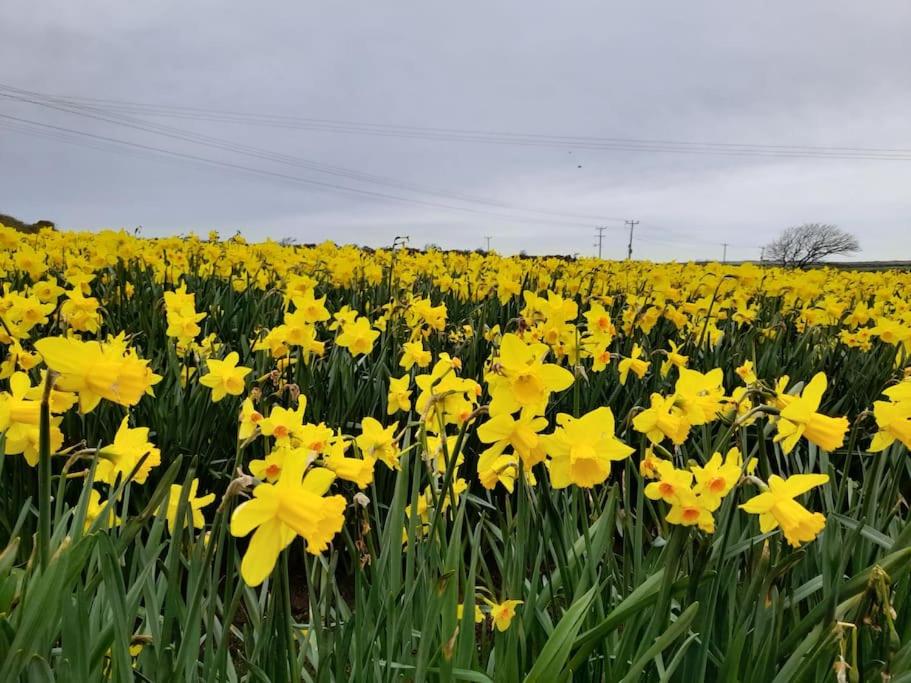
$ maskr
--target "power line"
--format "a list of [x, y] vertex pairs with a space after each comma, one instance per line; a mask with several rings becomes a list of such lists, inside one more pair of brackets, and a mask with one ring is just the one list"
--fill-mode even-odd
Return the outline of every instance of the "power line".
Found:
[[58, 102], [71, 105], [102, 107], [123, 112], [153, 116], [328, 132], [443, 141], [546, 147], [570, 147], [582, 149], [686, 154], [709, 154], [727, 156], [760, 156], [786, 158], [807, 158], [890, 161], [911, 161], [911, 149], [883, 147], [796, 145], [691, 141], [664, 139], [555, 135], [457, 128], [431, 127], [237, 112], [233, 111], [173, 105], [158, 105], [98, 98], [46, 95], [8, 86], [1, 86], [10, 91], [50, 98]]
[[523, 217], [492, 213], [469, 208], [429, 202], [334, 184], [229, 162], [176, 151], [150, 145], [119, 139], [55, 125], [32, 121], [0, 113], [0, 118], [58, 131], [65, 132], [107, 142], [110, 142], [160, 154], [260, 175], [310, 185], [327, 190], [353, 193], [365, 196], [402, 202], [442, 209], [468, 212], [477, 214], [494, 216], [511, 220], [577, 227], [587, 227], [583, 224], [549, 221], [540, 221]]
[[[40, 131], [20, 125], [14, 131], [71, 143], [108, 152], [133, 152], [117, 146], [131, 146], [140, 153], [151, 151], [176, 159], [226, 167], [261, 176], [265, 175], [313, 185], [323, 188], [443, 209], [462, 211], [548, 225], [569, 225], [582, 228], [581, 223], [564, 223], [538, 220], [419, 200], [317, 181], [182, 153], [171, 150], [93, 134], [7, 116], [6, 118], [33, 126], [41, 126], [45, 129]], [[425, 188], [374, 175], [238, 144], [231, 141], [197, 134], [178, 128], [153, 124], [142, 120], [115, 114], [102, 115], [90, 110], [85, 112], [66, 105], [56, 105], [30, 97], [2, 92], [4, 86], [0, 85], [0, 96], [139, 130], [222, 150], [247, 154], [254, 157], [333, 174], [359, 181], [384, 181], [391, 186], [417, 191]], [[482, 202], [527, 213], [538, 213], [561, 216], [593, 217], [583, 215], [524, 208], [469, 196], [436, 191], [442, 196], [460, 201]], [[643, 241], [677, 246], [694, 242], [710, 241], [678, 233], [687, 241], [682, 243], [665, 240], [640, 237]], [[675, 230], [649, 223], [654, 228], [674, 234]], [[601, 252], [602, 233], [605, 227], [601, 226], [599, 230], [599, 256]], [[72, 135], [88, 137], [89, 141], [73, 139]], [[627, 254], [631, 255], [632, 234]], [[7, 129], [18, 124], [6, 123]]]
[[[0, 126], [16, 132], [106, 152], [121, 154], [133, 157], [148, 157], [149, 153], [162, 156], [171, 161], [188, 162], [209, 167], [214, 165], [258, 176], [274, 177], [286, 181], [325, 185], [316, 181], [231, 163], [121, 139], [113, 138], [75, 129], [0, 114]], [[644, 242], [676, 246], [683, 246], [695, 243], [710, 243], [706, 240], [677, 232], [686, 241], [680, 241], [643, 237], [638, 238]], [[536, 221], [518, 216], [504, 216], [511, 220], [559, 225], [542, 221]], [[448, 207], [444, 205], [433, 205], [438, 208], [450, 208], [484, 214], [487, 213], [461, 207]], [[401, 198], [394, 199], [423, 205], [427, 203]], [[583, 224], [564, 224], [577, 228]], [[351, 191], [359, 193], [368, 191], [353, 189]], [[381, 195], [384, 199], [393, 197]], [[670, 230], [663, 226], [661, 230]], [[340, 190], [347, 189], [332, 187]]]
[[[621, 222], [622, 218], [613, 218], [536, 209], [528, 209], [499, 201], [462, 194], [431, 189], [385, 177], [269, 151], [210, 136], [196, 134], [182, 129], [152, 124], [128, 117], [100, 114], [2, 92], [0, 85], [0, 97], [44, 107], [142, 131], [203, 146], [241, 154], [247, 156], [363, 182], [388, 186], [413, 192], [438, 196], [448, 200], [482, 204], [519, 212], [552, 216], [559, 218], [570, 218], [603, 220]], [[577, 222], [574, 227], [582, 227]]]
[[[79, 132], [75, 135], [65, 132], [58, 132], [62, 127], [49, 126], [58, 130], [47, 130], [29, 126], [48, 126], [48, 124], [36, 123], [24, 121], [20, 123], [0, 120], [0, 128], [41, 138], [114, 154], [137, 158], [147, 158], [148, 153], [147, 149], [133, 149], [109, 143], [104, 140], [98, 141], [91, 139], [81, 139], [78, 135], [92, 135]], [[639, 241], [653, 244], [657, 244], [675, 247], [692, 247], [702, 244], [710, 244], [708, 240], [688, 236], [685, 241], [679, 241], [639, 236]], [[174, 153], [165, 150], [159, 150], [169, 161], [197, 161], [193, 159], [186, 160], [178, 157], [170, 158]], [[762, 249], [761, 261], [763, 260], [765, 247], [745, 245], [733, 245], [745, 249]], [[489, 252], [491, 236], [484, 236]], [[0, 114], [0, 118], [13, 118], [4, 116]], [[210, 162], [206, 161], [204, 165], [209, 166]], [[251, 169], [254, 173], [259, 174], [257, 170]]]
[[589, 227], [586, 224], [544, 220], [490, 212], [471, 208], [426, 201], [325, 182], [279, 172], [256, 168], [230, 162], [172, 150], [55, 125], [33, 121], [0, 113], [0, 118], [53, 130], [86, 137], [95, 140], [104, 141], [180, 159], [188, 160], [265, 177], [273, 178], [311, 186], [328, 191], [350, 193], [372, 198], [394, 201], [427, 207], [496, 217], [512, 221], [566, 227]]

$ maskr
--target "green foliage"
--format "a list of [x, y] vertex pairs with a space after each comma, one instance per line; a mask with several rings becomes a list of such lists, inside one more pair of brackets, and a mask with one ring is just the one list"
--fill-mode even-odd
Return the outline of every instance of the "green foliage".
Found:
[[[128, 330], [164, 380], [133, 412], [137, 424], [150, 426], [166, 464], [143, 486], [123, 480], [109, 508], [125, 521], [108, 529], [100, 519], [85, 525], [94, 469], [69, 479], [61, 456], [52, 458], [45, 437], [37, 472], [14, 457], [0, 458], [0, 517], [0, 680], [439, 681], [826, 681], [844, 663], [849, 680], [911, 680], [911, 524], [905, 520], [911, 459], [900, 445], [874, 456], [862, 451], [857, 421], [846, 449], [830, 454], [803, 446], [787, 457], [772, 443], [764, 424], [696, 431], [675, 457], [699, 463], [735, 444], [766, 473], [826, 472], [833, 485], [805, 495], [804, 504], [827, 515], [828, 525], [818, 541], [795, 550], [735, 510], [749, 494], [736, 492], [720, 507], [715, 535], [667, 525], [661, 508], [645, 498], [637, 459], [618, 463], [606, 485], [589, 490], [530, 485], [520, 475], [513, 495], [486, 491], [475, 483], [446, 511], [435, 510], [427, 532], [415, 514], [416, 501], [430, 478], [419, 453], [426, 437], [415, 420], [404, 433], [400, 471], [381, 471], [366, 493], [370, 504], [349, 508], [345, 527], [328, 553], [313, 557], [296, 541], [263, 586], [251, 589], [240, 579], [239, 566], [247, 542], [228, 533], [229, 518], [241, 495], [229, 485], [240, 465], [263, 455], [256, 443], [240, 453], [235, 439], [239, 397], [213, 404], [194, 378], [181, 386], [181, 360], [166, 336], [161, 287], [147, 269], [121, 261], [93, 285], [106, 304], [105, 319], [111, 330]], [[741, 330], [730, 320], [718, 345], [690, 339], [686, 350], [697, 369], [724, 368], [728, 387], [735, 384], [734, 367], [751, 358], [760, 377], [808, 378], [819, 369], [829, 373], [831, 401], [827, 413], [855, 415], [867, 408], [894, 373], [894, 350], [882, 344], [869, 354], [830, 343], [833, 330], [784, 325], [778, 301], [765, 300], [753, 327]], [[323, 358], [291, 365], [284, 378], [308, 397], [307, 419], [353, 432], [363, 416], [384, 417], [388, 376], [395, 374], [404, 332], [391, 324], [370, 355], [356, 359], [334, 346]], [[190, 268], [185, 280], [206, 313], [202, 334], [213, 332], [261, 378], [275, 369], [271, 358], [251, 350], [250, 331], [277, 325], [283, 312], [280, 292], [236, 291], [227, 279], [197, 277]], [[642, 439], [629, 428], [630, 413], [669, 383], [656, 372], [621, 387], [614, 367], [581, 379], [550, 406], [549, 415], [612, 406], [622, 439], [638, 446]], [[447, 304], [451, 326], [507, 327], [519, 316], [517, 301], [467, 303], [421, 278], [413, 292]], [[68, 439], [94, 446], [110, 439], [124, 412], [104, 403], [89, 416], [66, 415], [62, 428]], [[349, 289], [320, 286], [331, 308], [374, 310], [390, 299], [391, 277], [378, 286], [356, 281]], [[512, 626], [501, 632], [474, 622], [475, 607], [486, 600], [522, 599]], [[187, 528], [189, 483], [196, 476], [202, 490], [221, 493], [204, 530]], [[456, 348], [466, 377], [481, 378], [490, 345], [477, 333]], [[676, 332], [665, 320], [637, 339], [649, 353], [665, 348]], [[170, 534], [162, 511], [174, 483], [182, 484], [175, 535]], [[480, 445], [469, 429], [458, 442], [471, 480]], [[260, 383], [270, 404], [287, 405], [287, 394], [272, 394], [266, 380]], [[441, 335], [428, 340], [433, 351], [453, 350]], [[760, 327], [781, 330], [774, 339], [760, 336]], [[449, 454], [446, 490], [458, 452]]]

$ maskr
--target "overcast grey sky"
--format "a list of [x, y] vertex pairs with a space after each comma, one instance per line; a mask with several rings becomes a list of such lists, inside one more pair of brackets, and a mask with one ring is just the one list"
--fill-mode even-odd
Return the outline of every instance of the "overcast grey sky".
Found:
[[[93, 118], [0, 96], [0, 210], [28, 220], [48, 218], [67, 228], [135, 227], [150, 235], [219, 229], [225, 235], [240, 229], [251, 239], [273, 237], [389, 245], [395, 235], [408, 234], [414, 246], [481, 247], [489, 234], [492, 247], [504, 252], [593, 254], [594, 225], [606, 225], [604, 256], [626, 256], [625, 218], [639, 219], [634, 256], [655, 259], [720, 258], [724, 241], [731, 259], [752, 258], [782, 227], [808, 221], [833, 222], [859, 235], [864, 259], [911, 258], [911, 3], [900, 1], [813, 0], [798, 2], [652, 2], [646, 3], [507, 1], [413, 2], [102, 2], [0, 3], [0, 84], [47, 94], [154, 104], [154, 110], [94, 109]], [[661, 148], [679, 150], [679, 142], [781, 145], [790, 156], [687, 153], [632, 150], [629, 143], [546, 140], [539, 135], [674, 141]], [[794, 147], [905, 149], [904, 159], [817, 158]], [[279, 127], [249, 117], [233, 122], [207, 120], [218, 110], [291, 117]], [[463, 134], [427, 132], [426, 128], [494, 131], [485, 143]], [[372, 123], [370, 130], [332, 123], [329, 131], [300, 119]], [[100, 139], [104, 137], [194, 157], [167, 155]], [[202, 111], [163, 117], [163, 107], [194, 107]], [[531, 134], [519, 144], [505, 144], [503, 133]], [[167, 136], [137, 129], [150, 124], [169, 127]], [[225, 149], [224, 141], [244, 147], [245, 154]]]

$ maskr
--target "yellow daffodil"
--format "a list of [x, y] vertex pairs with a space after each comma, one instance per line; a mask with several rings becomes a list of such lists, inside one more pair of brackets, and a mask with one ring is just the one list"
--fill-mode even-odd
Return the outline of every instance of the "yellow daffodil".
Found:
[[540, 444], [539, 433], [547, 427], [548, 422], [546, 418], [536, 417], [528, 410], [523, 410], [518, 419], [507, 413], [496, 415], [481, 425], [477, 430], [478, 437], [483, 444], [500, 444], [504, 447], [511, 446], [514, 452], [521, 457], [526, 468], [530, 468], [539, 462], [544, 461], [545, 453]]
[[616, 333], [616, 329], [612, 321], [608, 312], [601, 303], [594, 302], [584, 316], [587, 322], [587, 333], [604, 345], [609, 345]]
[[232, 535], [242, 537], [254, 532], [241, 563], [241, 574], [247, 585], [256, 586], [262, 583], [272, 571], [280, 553], [298, 536], [305, 538], [307, 551], [313, 554], [323, 553], [336, 534], [341, 530], [344, 520], [345, 499], [338, 495], [325, 495], [336, 476], [325, 468], [312, 469], [304, 475], [306, 460], [295, 459], [286, 465], [277, 484], [261, 483], [253, 491], [253, 498], [239, 505], [232, 514], [230, 528]]
[[[215, 494], [211, 493], [197, 498], [199, 480], [194, 478], [190, 483], [184, 516], [184, 526], [189, 521], [193, 527], [198, 529], [203, 528], [205, 521], [202, 509], [212, 503], [215, 498]], [[176, 530], [179, 504], [182, 493], [182, 485], [172, 484], [170, 489], [167, 506], [165, 512], [169, 532], [173, 535]]]
[[657, 480], [646, 485], [644, 492], [647, 497], [653, 500], [662, 500], [672, 506], [683, 491], [690, 491], [693, 479], [693, 473], [685, 470], [677, 470], [671, 461], [661, 460], [654, 465], [658, 475]]
[[751, 360], [747, 360], [740, 366], [735, 369], [736, 373], [744, 383], [748, 385], [756, 383], [758, 380], [753, 368], [753, 363]]
[[891, 446], [896, 440], [902, 443], [907, 449], [911, 449], [911, 400], [904, 401], [874, 401], [873, 406], [873, 413], [879, 430], [875, 435], [868, 449], [871, 452], [879, 452]]
[[335, 473], [341, 479], [355, 483], [360, 489], [364, 489], [373, 482], [376, 458], [372, 456], [366, 456], [362, 458], [353, 458], [344, 456], [344, 450], [332, 453], [323, 460], [324, 465]]
[[367, 417], [362, 420], [361, 425], [362, 432], [355, 440], [358, 447], [366, 458], [373, 458], [379, 460], [391, 469], [399, 469], [399, 457], [398, 450], [395, 440], [395, 424], [385, 428], [375, 419], [371, 417]]
[[742, 459], [740, 451], [737, 447], [732, 447], [727, 453], [723, 461], [720, 452], [715, 452], [705, 465], [691, 467], [696, 481], [694, 491], [705, 500], [712, 502], [707, 505], [713, 510], [719, 506], [722, 498], [728, 494], [739, 481], [742, 473]]
[[341, 347], [348, 349], [352, 356], [357, 356], [370, 353], [376, 340], [380, 333], [372, 328], [368, 319], [363, 317], [359, 317], [352, 322], [344, 324], [341, 329], [341, 332], [336, 339], [336, 344]]
[[125, 416], [122, 421], [115, 435], [113, 443], [102, 448], [98, 452], [99, 457], [95, 475], [96, 481], [114, 484], [119, 477], [126, 477], [139, 465], [133, 478], [136, 483], [144, 484], [151, 470], [160, 464], [160, 450], [148, 441], [149, 429], [145, 427], [130, 428], [128, 423], [129, 417]]
[[[483, 612], [478, 604], [475, 604], [473, 618], [475, 623], [478, 624], [483, 623], [485, 617], [484, 616]], [[464, 604], [460, 603], [457, 607], [456, 613], [457, 621], [461, 622], [464, 612]]]
[[675, 385], [675, 404], [680, 408], [687, 422], [691, 425], [696, 426], [708, 423], [716, 419], [721, 411], [724, 397], [723, 372], [719, 367], [704, 374], [688, 368], [680, 368], [678, 380]]
[[487, 379], [492, 398], [490, 406], [490, 414], [494, 416], [504, 413], [513, 413], [523, 408], [530, 408], [536, 414], [542, 413], [549, 397], [552, 392], [565, 390], [573, 383], [573, 376], [569, 371], [557, 365], [542, 362], [549, 349], [545, 344], [527, 344], [514, 334], [505, 334], [502, 339], [499, 356], [495, 369], [488, 374]]
[[102, 398], [126, 406], [134, 406], [162, 378], [152, 372], [145, 361], [115, 345], [81, 341], [71, 338], [51, 337], [36, 341], [35, 348], [42, 356], [49, 369], [61, 374], [56, 384], [61, 390], [78, 393], [81, 412], [86, 413], [94, 409]]
[[239, 418], [238, 441], [245, 441], [250, 438], [255, 434], [259, 424], [263, 419], [263, 415], [254, 408], [253, 400], [247, 397], [242, 404], [241, 411]]
[[671, 348], [669, 351], [665, 351], [665, 359], [662, 364], [660, 370], [661, 377], [666, 377], [672, 367], [680, 369], [686, 368], [689, 358], [679, 353], [679, 346], [673, 340], [669, 340], [669, 344]]
[[[28, 464], [33, 467], [38, 464], [40, 435], [39, 422], [41, 405], [39, 396], [35, 395], [28, 376], [22, 372], [15, 372], [9, 380], [10, 392], [0, 392], [0, 433], [3, 439], [3, 452], [10, 455], [22, 454]], [[62, 447], [64, 437], [59, 427], [62, 417], [52, 416], [50, 422], [50, 445], [52, 454]], [[70, 406], [65, 402], [61, 405], [53, 399], [55, 394], [62, 395], [62, 392], [52, 392], [50, 408], [52, 412], [62, 412]], [[37, 390], [44, 391], [40, 385]]]
[[411, 410], [411, 402], [410, 377], [406, 374], [399, 378], [390, 377], [387, 399], [387, 414], [392, 415], [399, 411], [407, 413]]
[[608, 407], [600, 407], [579, 418], [563, 414], [557, 416], [558, 427], [553, 434], [545, 437], [544, 447], [549, 457], [548, 466], [551, 477], [551, 484], [556, 488], [563, 488], [571, 484], [588, 487], [603, 483], [609, 475], [612, 463], [628, 458], [634, 450], [619, 440], [614, 433], [614, 416]]
[[640, 475], [645, 479], [657, 479], [660, 475], [657, 468], [659, 462], [661, 462], [665, 459], [656, 456], [651, 446], [649, 446], [641, 460], [639, 466]]
[[774, 440], [781, 443], [784, 453], [790, 453], [800, 438], [804, 437], [824, 450], [831, 451], [841, 447], [849, 424], [845, 417], [832, 418], [816, 412], [827, 386], [827, 378], [822, 372], [816, 374], [804, 388], [799, 398], [794, 398], [782, 409], [777, 424], [777, 434]]
[[313, 289], [308, 289], [303, 292], [291, 297], [295, 307], [295, 312], [299, 314], [300, 318], [304, 321], [311, 324], [329, 320], [330, 314], [325, 306], [326, 296], [320, 298], [316, 298]]
[[257, 421], [260, 432], [263, 436], [274, 438], [277, 444], [284, 445], [289, 445], [293, 436], [302, 429], [306, 404], [306, 398], [301, 395], [297, 406], [292, 409], [277, 405], [273, 406], [268, 416]]
[[714, 499], [708, 499], [704, 496], [697, 495], [694, 491], [687, 487], [676, 488], [675, 496], [670, 503], [671, 507], [666, 516], [667, 522], [674, 525], [691, 526], [697, 525], [705, 533], [714, 533], [715, 527], [712, 511], [718, 507], [714, 505]]
[[481, 453], [477, 462], [477, 472], [479, 481], [485, 489], [491, 490], [495, 488], [497, 484], [501, 484], [508, 492], [512, 493], [518, 469], [518, 457], [513, 453], [504, 453], [508, 443], [504, 441], [498, 441]]
[[410, 370], [412, 366], [416, 365], [420, 368], [424, 368], [428, 367], [432, 359], [432, 353], [424, 349], [421, 341], [407, 342], [403, 344], [403, 352], [399, 364], [406, 372]]
[[642, 349], [638, 344], [634, 344], [631, 353], [629, 357], [622, 357], [618, 365], [619, 376], [621, 385], [625, 385], [627, 381], [629, 373], [631, 372], [641, 379], [645, 376], [649, 368], [649, 362], [641, 359]]
[[90, 493], [86, 508], [84, 522], [84, 531], [87, 532], [95, 523], [99, 519], [104, 517], [100, 525], [102, 529], [109, 529], [121, 523], [121, 518], [116, 515], [112, 506], [105, 511], [108, 506], [109, 500], [102, 501], [100, 492], [94, 489]]
[[305, 454], [298, 450], [279, 445], [264, 457], [266, 458], [251, 460], [248, 466], [251, 474], [258, 479], [272, 483], [276, 482], [280, 478], [286, 458], [291, 457], [305, 457]]
[[509, 628], [516, 613], [516, 608], [524, 601], [508, 599], [500, 603], [496, 603], [485, 598], [484, 600], [489, 607], [490, 611], [489, 613], [492, 624], [497, 631], [504, 632]]
[[238, 366], [239, 356], [236, 352], [231, 352], [222, 360], [210, 359], [206, 362], [208, 373], [200, 378], [200, 384], [212, 390], [212, 401], [217, 402], [221, 400], [227, 395], [241, 395], [246, 387], [244, 379], [253, 369], [242, 366]]
[[746, 512], [759, 515], [760, 531], [765, 533], [780, 527], [786, 539], [791, 546], [795, 547], [815, 539], [825, 526], [825, 517], [820, 513], [811, 513], [793, 499], [799, 495], [828, 482], [829, 478], [824, 474], [801, 474], [792, 476], [785, 480], [773, 474], [770, 478], [767, 489], [740, 506]]
[[653, 393], [650, 398], [650, 408], [644, 410], [635, 415], [632, 422], [634, 430], [643, 433], [654, 444], [660, 444], [665, 438], [669, 438], [673, 443], [678, 445], [684, 443], [689, 432], [690, 424], [675, 406], [675, 395], [665, 397], [657, 393]]

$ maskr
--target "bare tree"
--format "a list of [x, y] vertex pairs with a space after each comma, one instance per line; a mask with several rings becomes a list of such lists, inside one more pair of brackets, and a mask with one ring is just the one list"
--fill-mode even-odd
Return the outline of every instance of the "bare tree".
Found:
[[774, 241], [765, 248], [766, 255], [769, 260], [782, 266], [802, 268], [820, 261], [828, 256], [860, 252], [860, 245], [855, 237], [834, 225], [817, 223], [809, 223], [788, 228]]

